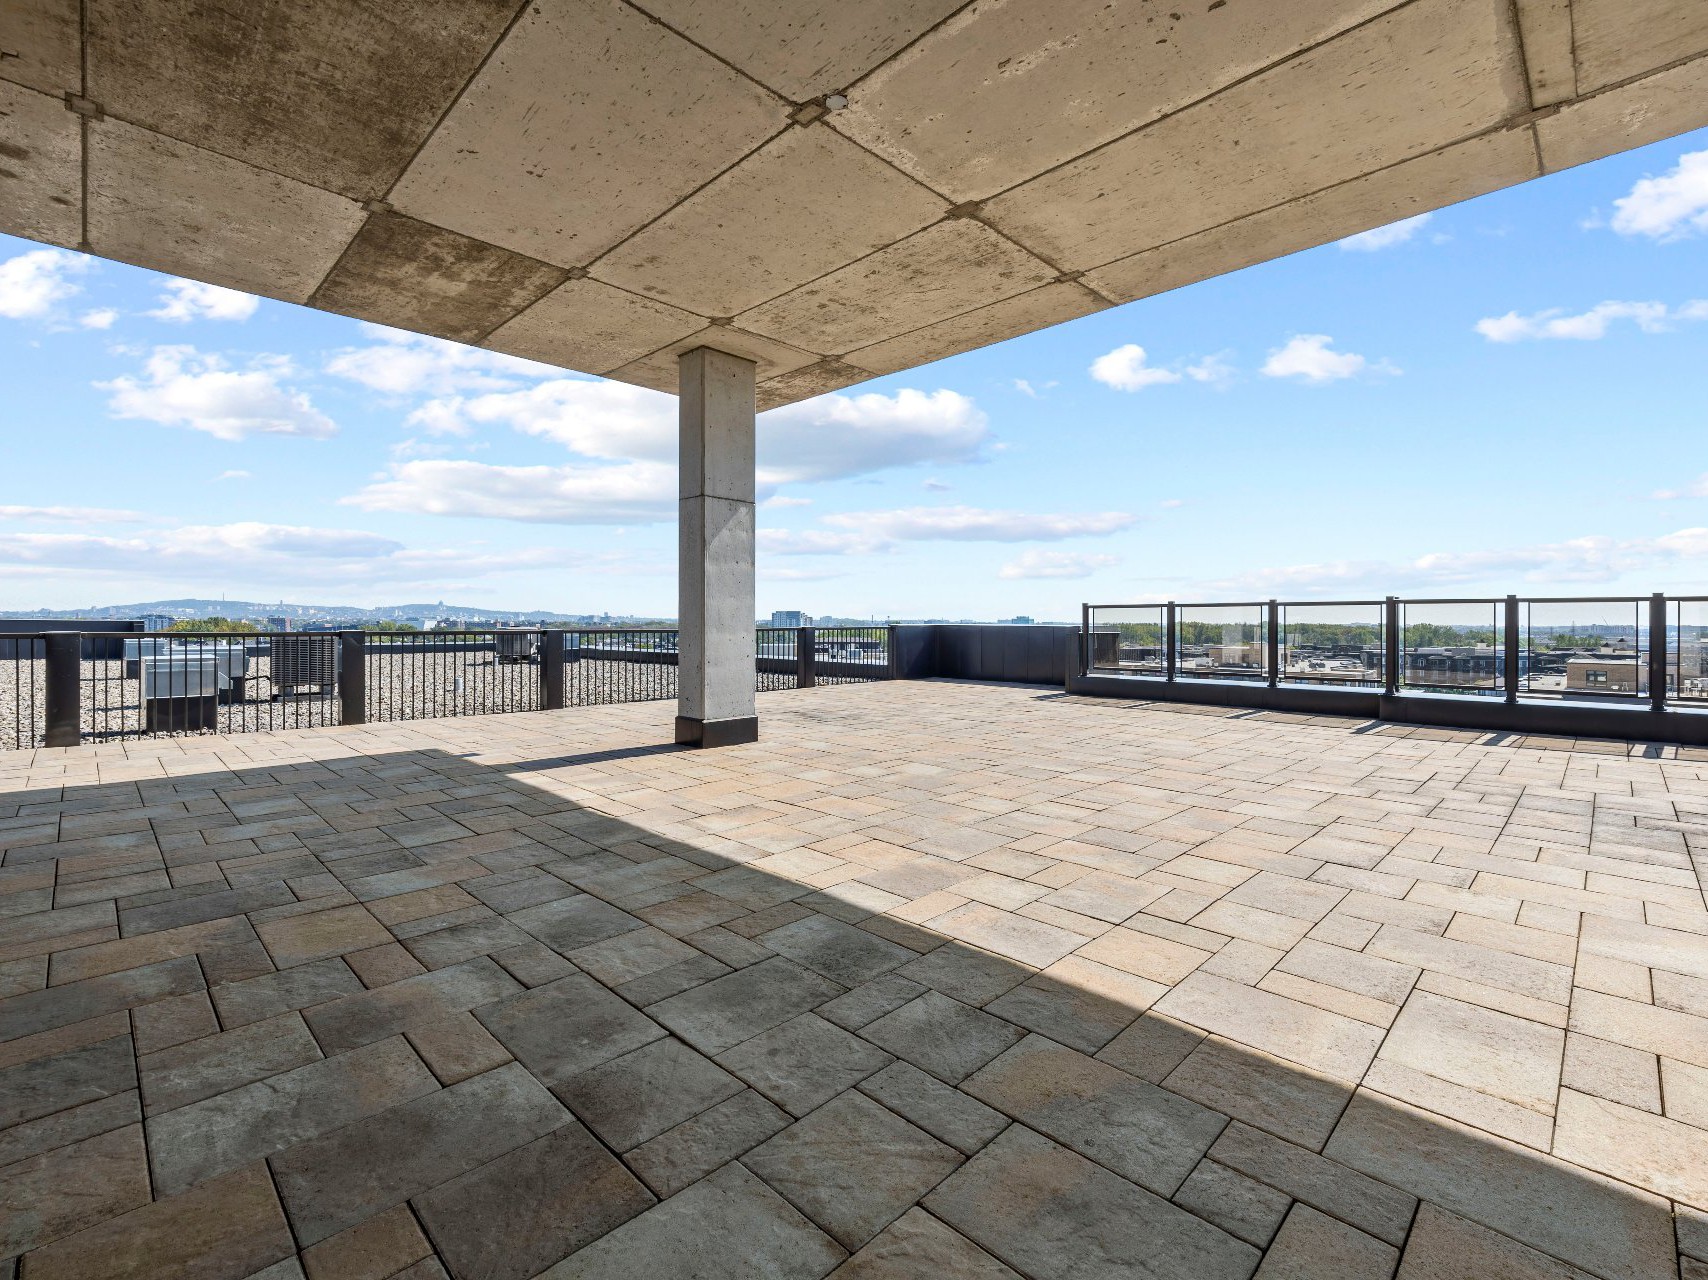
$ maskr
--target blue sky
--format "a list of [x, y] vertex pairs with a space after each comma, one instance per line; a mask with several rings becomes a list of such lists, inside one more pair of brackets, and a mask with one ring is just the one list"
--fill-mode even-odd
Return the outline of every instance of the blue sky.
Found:
[[[761, 417], [760, 605], [825, 615], [1072, 618], [1081, 602], [1522, 593], [1708, 592], [1708, 130], [1481, 198], [1351, 242], [1323, 247]], [[5, 386], [0, 502], [0, 611], [193, 595], [363, 605], [422, 600], [568, 612], [674, 614], [673, 399], [0, 237], [0, 374]]]

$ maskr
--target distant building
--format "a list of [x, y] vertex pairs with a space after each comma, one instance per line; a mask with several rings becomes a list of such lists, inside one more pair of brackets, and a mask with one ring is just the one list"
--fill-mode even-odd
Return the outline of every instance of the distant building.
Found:
[[1573, 657], [1566, 662], [1566, 688], [1568, 692], [1631, 694], [1647, 692], [1647, 672], [1644, 664], [1633, 658], [1613, 658]]
[[1001, 623], [1013, 625], [1035, 625], [1035, 618], [1025, 615], [1017, 615], [1011, 619], [999, 620]]
[[162, 614], [146, 614], [142, 616], [143, 629], [147, 631], [161, 631], [168, 630], [176, 620], [172, 615]]
[[812, 617], [800, 611], [781, 610], [772, 612], [770, 626], [778, 628], [797, 628], [811, 626], [813, 622]]
[[275, 632], [285, 632], [291, 630], [291, 618], [283, 616], [268, 616], [265, 620], [266, 629]]

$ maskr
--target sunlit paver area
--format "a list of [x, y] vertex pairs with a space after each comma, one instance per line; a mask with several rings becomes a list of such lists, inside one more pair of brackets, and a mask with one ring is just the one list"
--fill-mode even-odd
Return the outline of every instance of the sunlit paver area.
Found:
[[669, 704], [19, 752], [0, 757], [0, 1258], [22, 1258], [22, 1279], [452, 1277], [1231, 1277], [1701, 1280], [1708, 1272], [1708, 750], [1507, 738], [1068, 698], [1033, 688], [902, 682], [762, 695], [760, 744], [705, 753], [669, 747]]

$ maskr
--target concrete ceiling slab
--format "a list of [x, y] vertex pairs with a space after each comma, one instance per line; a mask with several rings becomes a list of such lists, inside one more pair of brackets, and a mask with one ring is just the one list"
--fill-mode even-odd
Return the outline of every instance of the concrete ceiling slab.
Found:
[[570, 279], [497, 328], [482, 345], [491, 349], [544, 363], [601, 374], [632, 362], [706, 327], [705, 318], [591, 279]]
[[394, 327], [423, 331], [468, 343], [478, 343], [519, 311], [564, 282], [567, 271], [395, 213], [373, 213], [310, 300], [313, 306]]
[[1414, 3], [986, 203], [986, 216], [1026, 244], [1041, 248], [1066, 269], [1086, 269], [1377, 170], [1497, 125], [1528, 104], [1519, 70], [1509, 0], [1415, 0]]
[[514, 0], [319, 0], [311, 5], [294, 0], [88, 0], [88, 94], [109, 113], [160, 133], [359, 199], [383, 196], [518, 10]]
[[975, 219], [953, 217], [739, 316], [742, 327], [781, 340], [790, 339], [827, 354], [837, 354], [1028, 291], [1056, 276], [1054, 268]]
[[917, 365], [1347, 235], [1708, 123], [1708, 0], [1198, 0], [1189, 8], [1154, 0], [13, 0], [0, 0], [0, 230], [128, 261], [670, 391], [679, 351], [705, 344], [756, 360], [761, 400], [771, 406]]
[[403, 177], [391, 199], [400, 211], [563, 267], [586, 265], [788, 126], [789, 105], [620, 0], [534, 0]]
[[1159, 294], [1204, 278], [1208, 264], [1225, 262], [1246, 266], [1332, 241], [1538, 176], [1539, 168], [1533, 136], [1527, 127], [1491, 133], [1261, 212], [1087, 272], [1084, 280], [1108, 297], [1124, 302]]
[[1572, 0], [1572, 20], [1576, 40], [1579, 90], [1588, 93], [1631, 78], [1678, 59], [1708, 52], [1708, 4], [1698, 0]]
[[1515, 0], [1532, 105], [1539, 108], [1562, 102], [1576, 96], [1576, 68], [1572, 24], [1571, 0]]
[[1562, 107], [1556, 114], [1538, 121], [1536, 125], [1544, 172], [1554, 172], [1587, 162], [1617, 151], [1646, 145], [1687, 131], [1708, 126], [1708, 57], [1702, 57], [1671, 69]]
[[93, 251], [135, 265], [297, 303], [306, 302], [361, 227], [365, 216], [359, 204], [345, 197], [109, 118], [88, 125], [88, 237]]
[[6, 81], [0, 81], [0, 232], [75, 247], [82, 239], [81, 156], [81, 119], [67, 109], [65, 101]]
[[591, 269], [593, 276], [710, 316], [732, 316], [886, 246], [940, 219], [949, 202], [819, 123], [787, 130], [599, 260]]
[[871, 375], [868, 371], [845, 364], [832, 358], [824, 360], [758, 384], [756, 388], [756, 402], [759, 410], [763, 411], [839, 390], [870, 379]]
[[798, 102], [841, 91], [963, 5], [966, 0], [865, 0], [855, 5], [842, 0], [721, 0], [713, 5], [701, 0], [637, 0], [638, 6], [780, 94]]
[[680, 354], [698, 347], [711, 347], [752, 360], [757, 364], [756, 379], [761, 382], [774, 379], [816, 362], [820, 357], [815, 353], [730, 325], [711, 325], [675, 341], [641, 359], [610, 371], [607, 376], [626, 382], [674, 393], [678, 385], [677, 361]]
[[1054, 0], [1049, 4], [1013, 4], [1000, 0], [979, 0], [862, 82], [835, 126], [959, 202], [985, 199], [1188, 105], [1395, 6], [1402, 0], [1234, 0], [1216, 4], [1152, 0], [1115, 4], [1102, 0]]
[[9, 0], [5, 10], [5, 23], [0, 32], [0, 78], [55, 95], [81, 91], [80, 0]]
[[897, 372], [1048, 327], [1106, 308], [1109, 304], [1090, 289], [1076, 282], [1053, 283], [845, 354], [844, 361], [867, 371], [867, 376]]

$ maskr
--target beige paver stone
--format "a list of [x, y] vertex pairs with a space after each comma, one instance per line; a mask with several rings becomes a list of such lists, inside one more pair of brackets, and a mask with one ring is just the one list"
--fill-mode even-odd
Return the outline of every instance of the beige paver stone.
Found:
[[1351, 1095], [1351, 1087], [1344, 1082], [1213, 1035], [1202, 1040], [1161, 1082], [1166, 1089], [1271, 1133], [1314, 1150], [1321, 1150]]
[[1548, 1157], [1407, 1106], [1360, 1093], [1325, 1149], [1326, 1155], [1567, 1262], [1615, 1280], [1662, 1280], [1676, 1267], [1670, 1218], [1664, 1201], [1627, 1186], [1562, 1165]]
[[1557, 1091], [1565, 1038], [1562, 1031], [1467, 1003], [1419, 991], [1411, 996], [1381, 1047], [1379, 1062], [1393, 1062], [1543, 1113], [1550, 1112]]
[[899, 1280], [926, 1274], [948, 1280], [1019, 1280], [1017, 1273], [924, 1211], [915, 1207], [899, 1218], [831, 1274], [831, 1280]]
[[1113, 1261], [1141, 1258], [1155, 1274], [1191, 1276], [1198, 1280], [1249, 1277], [1260, 1255], [1251, 1246], [1020, 1125], [1013, 1126], [924, 1199], [924, 1208], [1020, 1272], [1046, 1280], [1093, 1276]]
[[1580, 991], [1573, 1001], [1570, 1026], [1572, 1031], [1629, 1046], [1708, 1068], [1708, 1020], [1687, 1013], [1592, 992]]
[[386, 1280], [431, 1255], [432, 1250], [408, 1206], [401, 1205], [375, 1216], [303, 1251], [301, 1261], [308, 1280]]
[[1156, 1011], [1211, 1032], [1339, 1078], [1356, 1080], [1370, 1063], [1381, 1041], [1382, 1030], [1349, 1018], [1208, 974], [1196, 973], [1184, 980], [1154, 1006]]
[[28, 1270], [51, 1280], [139, 1280], [169, 1273], [190, 1280], [212, 1280], [255, 1272], [293, 1253], [293, 1243], [265, 1166], [256, 1163], [180, 1196], [162, 1199], [63, 1239], [29, 1257]]
[[1463, 1280], [1467, 1277], [1489, 1277], [1493, 1280], [1592, 1280], [1590, 1273], [1568, 1265], [1479, 1224], [1427, 1202], [1421, 1205], [1396, 1280]]
[[1694, 1126], [1568, 1089], [1561, 1091], [1553, 1150], [1557, 1156], [1700, 1209], [1708, 1209], [1708, 1162], [1703, 1159], [1704, 1131]]
[[350, 905], [259, 925], [256, 930], [278, 967], [285, 968], [347, 952], [357, 951], [391, 942], [391, 933], [362, 906]]
[[488, 1033], [471, 1014], [465, 1012], [452, 1014], [444, 1019], [411, 1027], [406, 1033], [409, 1043], [441, 1084], [448, 1086], [511, 1061], [511, 1054]]
[[1034, 1034], [998, 1057], [960, 1085], [966, 1093], [1162, 1196], [1172, 1196], [1224, 1128], [1225, 1117], [1155, 1085]]
[[0, 1170], [0, 1249], [10, 1257], [101, 1223], [149, 1201], [150, 1191], [142, 1125], [133, 1124], [31, 1157]]
[[1567, 1035], [1561, 1081], [1564, 1087], [1655, 1113], [1661, 1112], [1660, 1061], [1654, 1054], [1590, 1036], [1572, 1033]]
[[816, 1280], [845, 1258], [846, 1251], [740, 1164], [731, 1164], [639, 1216], [544, 1272], [539, 1280], [625, 1280], [636, 1275], [686, 1280], [695, 1275], [745, 1275], [760, 1280]]
[[1296, 1203], [1288, 1215], [1257, 1272], [1258, 1280], [1389, 1280], [1399, 1256], [1397, 1249], [1305, 1205]]

